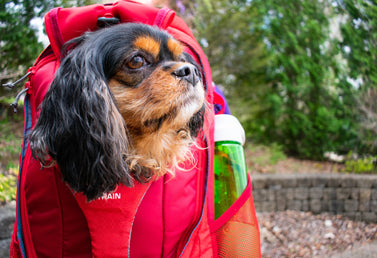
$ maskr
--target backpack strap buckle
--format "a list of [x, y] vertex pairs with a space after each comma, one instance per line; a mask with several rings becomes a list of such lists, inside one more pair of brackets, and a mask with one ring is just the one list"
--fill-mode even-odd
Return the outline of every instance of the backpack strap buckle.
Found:
[[120, 23], [120, 19], [116, 17], [99, 17], [97, 20], [97, 24], [99, 28], [103, 28], [112, 26]]

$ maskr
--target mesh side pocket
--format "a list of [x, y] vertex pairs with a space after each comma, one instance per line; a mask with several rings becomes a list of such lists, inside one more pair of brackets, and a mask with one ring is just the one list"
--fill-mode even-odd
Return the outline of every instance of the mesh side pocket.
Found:
[[[233, 257], [261, 257], [259, 228], [257, 222], [252, 195], [250, 196], [238, 211], [233, 216], [214, 232], [216, 238], [218, 253], [218, 257], [230, 258]], [[232, 210], [231, 206], [230, 210]]]

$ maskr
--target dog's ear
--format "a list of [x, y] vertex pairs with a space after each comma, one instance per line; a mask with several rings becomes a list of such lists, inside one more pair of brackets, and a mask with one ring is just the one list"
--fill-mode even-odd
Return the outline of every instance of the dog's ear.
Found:
[[124, 121], [118, 110], [107, 84], [101, 59], [99, 51], [92, 51], [87, 54], [88, 48], [79, 48], [71, 51], [63, 60], [49, 90], [42, 103], [40, 116], [29, 138], [32, 152], [34, 157], [40, 160], [42, 164], [47, 164], [51, 159], [58, 164], [64, 180], [75, 192], [81, 192], [86, 195], [88, 200], [92, 200], [101, 196], [105, 193], [113, 190], [120, 182], [131, 187], [134, 181], [128, 170], [126, 159], [128, 151], [128, 139]]

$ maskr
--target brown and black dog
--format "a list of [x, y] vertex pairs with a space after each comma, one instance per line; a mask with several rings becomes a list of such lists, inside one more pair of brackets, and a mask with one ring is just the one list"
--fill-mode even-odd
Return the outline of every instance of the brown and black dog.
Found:
[[33, 154], [45, 167], [57, 163], [63, 175], [63, 179], [76, 192], [82, 192], [89, 201], [115, 189], [119, 182], [131, 187], [134, 179], [143, 182], [174, 171], [174, 167], [189, 156], [189, 148], [202, 128], [205, 110], [205, 91], [202, 84], [201, 73], [190, 56], [184, 52], [181, 43], [159, 29], [144, 24], [122, 24], [87, 33], [69, 42], [66, 46], [66, 53], [41, 107], [40, 117], [30, 136], [30, 144]]

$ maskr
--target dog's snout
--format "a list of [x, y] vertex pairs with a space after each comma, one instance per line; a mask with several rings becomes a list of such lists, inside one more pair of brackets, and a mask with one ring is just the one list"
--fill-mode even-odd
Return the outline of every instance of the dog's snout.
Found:
[[190, 64], [185, 64], [176, 69], [172, 74], [178, 77], [178, 78], [186, 80], [188, 82], [194, 86], [198, 83], [199, 79], [199, 73], [198, 69], [194, 66]]

